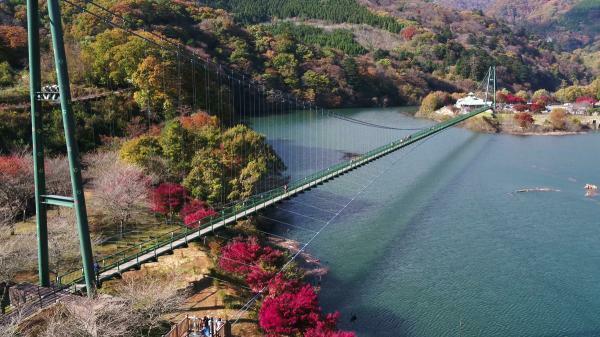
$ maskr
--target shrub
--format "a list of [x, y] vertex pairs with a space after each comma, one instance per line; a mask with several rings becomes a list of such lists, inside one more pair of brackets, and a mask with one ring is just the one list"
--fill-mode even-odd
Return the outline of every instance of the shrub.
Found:
[[531, 114], [523, 112], [519, 112], [514, 115], [514, 120], [518, 123], [521, 128], [525, 129], [530, 127], [534, 122], [534, 120]]
[[440, 91], [436, 91], [428, 94], [423, 100], [420, 108], [418, 113], [427, 114], [431, 113], [444, 106], [450, 103], [451, 99], [448, 93]]
[[597, 101], [596, 99], [590, 96], [581, 96], [576, 99], [576, 103], [583, 104], [587, 104], [594, 105]]
[[200, 221], [205, 218], [217, 215], [217, 212], [212, 209], [204, 202], [197, 199], [195, 199], [190, 202], [186, 203], [182, 208], [180, 214], [183, 221], [185, 225], [191, 228], [195, 228], [198, 227]]
[[544, 103], [542, 102], [535, 102], [529, 105], [529, 110], [534, 113], [539, 113], [543, 111], [546, 107]]
[[518, 111], [519, 112], [523, 112], [529, 109], [528, 105], [524, 104], [517, 104], [513, 106], [514, 110]]
[[9, 86], [13, 84], [14, 80], [14, 73], [10, 66], [7, 62], [0, 62], [0, 87], [3, 86]]
[[566, 124], [566, 110], [565, 110], [561, 108], [557, 108], [552, 110], [549, 116], [549, 120], [554, 129], [558, 130], [562, 130], [565, 128]]

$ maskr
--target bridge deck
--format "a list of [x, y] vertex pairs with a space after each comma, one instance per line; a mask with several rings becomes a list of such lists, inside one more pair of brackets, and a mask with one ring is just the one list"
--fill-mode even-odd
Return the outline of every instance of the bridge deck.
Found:
[[[140, 245], [140, 251], [127, 255], [115, 255], [105, 258], [101, 263], [102, 267], [97, 279], [101, 281], [109, 279], [129, 269], [137, 267], [146, 262], [154, 260], [159, 256], [169, 252], [213, 231], [259, 211], [283, 200], [289, 198], [354, 169], [433, 135], [490, 109], [488, 106], [469, 113], [455, 117], [449, 120], [417, 132], [400, 140], [385, 145], [368, 152], [353, 160], [341, 163], [290, 184], [286, 192], [282, 187], [250, 199], [229, 209], [222, 211], [220, 216], [201, 226], [197, 229], [183, 228], [170, 233], [170, 237], [165, 240], [156, 242], [153, 246], [143, 249]], [[58, 283], [72, 286], [79, 290], [85, 287], [80, 270], [60, 277]]]

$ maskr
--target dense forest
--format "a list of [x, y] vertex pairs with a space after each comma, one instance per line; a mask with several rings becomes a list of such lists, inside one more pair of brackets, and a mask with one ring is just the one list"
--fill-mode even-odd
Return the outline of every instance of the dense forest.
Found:
[[324, 1], [316, 0], [280, 0], [258, 1], [235, 0], [231, 1], [210, 0], [203, 2], [210, 6], [223, 8], [234, 13], [236, 17], [243, 23], [254, 23], [267, 21], [274, 17], [279, 18], [297, 17], [308, 19], [317, 19], [337, 23], [344, 23], [365, 24], [384, 29], [396, 33], [400, 32], [404, 25], [394, 18], [386, 15], [380, 15], [373, 13], [354, 0], [328, 0]]
[[[211, 85], [211, 91], [195, 94], [194, 87], [201, 83], [189, 75], [202, 72], [199, 63], [190, 63], [187, 57], [193, 53], [203, 60], [222, 64], [264, 86], [292, 94], [300, 99], [328, 107], [373, 106], [415, 104], [432, 91], [465, 92], [472, 90], [491, 65], [497, 65], [499, 85], [512, 91], [546, 89], [553, 91], [572, 84], [587, 85], [595, 76], [584, 56], [557, 51], [554, 45], [478, 12], [460, 12], [427, 2], [384, 2], [344, 0], [314, 1], [208, 1], [203, 8], [196, 1], [98, 0], [99, 5], [122, 16], [111, 18], [116, 23], [126, 22], [129, 33], [101, 22], [95, 15], [104, 12], [92, 4], [77, 0], [74, 4], [62, 3], [73, 96], [108, 93], [104, 99], [74, 104], [82, 150], [87, 151], [114, 137], [135, 137], [143, 129], [211, 106], [221, 90], [219, 85]], [[0, 126], [0, 151], [7, 152], [29, 143], [29, 129], [16, 127], [27, 123], [28, 81], [24, 0], [13, 0], [0, 3], [0, 112], [3, 122]], [[62, 142], [60, 114], [56, 107], [48, 104], [45, 116], [45, 132], [50, 152], [60, 151]], [[49, 45], [46, 14], [42, 18], [42, 66], [44, 83], [54, 83], [55, 77]], [[179, 44], [181, 49], [174, 52], [165, 47], [172, 42]], [[82, 12], [80, 6], [93, 14]]]

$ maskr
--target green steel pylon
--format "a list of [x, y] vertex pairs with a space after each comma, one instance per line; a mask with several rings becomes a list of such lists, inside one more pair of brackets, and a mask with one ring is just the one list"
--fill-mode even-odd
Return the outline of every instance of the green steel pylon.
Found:
[[[78, 145], [75, 139], [75, 125], [71, 105], [70, 86], [64, 47], [63, 34], [60, 11], [58, 0], [47, 0], [54, 54], [58, 83], [58, 90], [41, 91], [39, 32], [39, 8], [37, 0], [27, 0], [28, 33], [30, 77], [30, 90], [33, 146], [35, 195], [36, 207], [36, 219], [38, 239], [38, 257], [40, 285], [45, 286], [49, 285], [48, 239], [46, 205], [53, 205], [74, 208], [76, 216], [87, 294], [91, 297], [95, 291], [95, 278], [93, 264], [93, 258], [84, 193], [82, 183]], [[40, 115], [40, 100], [50, 97], [54, 97], [58, 95], [60, 100], [70, 172], [72, 191], [72, 197], [46, 195], [45, 180], [42, 129], [42, 119]]]
[[30, 96], [32, 128], [33, 165], [34, 173], [36, 215], [38, 254], [38, 261], [39, 281], [41, 286], [50, 286], [49, 273], [48, 246], [48, 240], [46, 210], [45, 204], [42, 203], [42, 195], [46, 195], [45, 188], [44, 155], [43, 143], [41, 138], [42, 126], [42, 122], [40, 114], [40, 103], [36, 97], [36, 93], [41, 90], [40, 58], [39, 35], [39, 9], [37, 0], [27, 0], [28, 40], [30, 84]]
[[490, 90], [492, 91], [492, 110], [494, 111], [496, 107], [496, 66], [494, 65], [495, 66], [490, 66], [488, 70], [486, 87], [484, 103], [485, 101], [486, 105], [489, 100]]

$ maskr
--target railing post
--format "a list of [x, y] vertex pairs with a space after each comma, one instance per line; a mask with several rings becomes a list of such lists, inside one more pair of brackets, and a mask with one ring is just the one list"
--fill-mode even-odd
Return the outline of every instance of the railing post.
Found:
[[42, 288], [39, 286], [37, 286], [37, 291], [39, 300], [40, 308], [43, 308], [42, 298], [40, 289]]
[[224, 330], [224, 337], [232, 337], [232, 328], [231, 324], [229, 320], [226, 320], [223, 328]]

